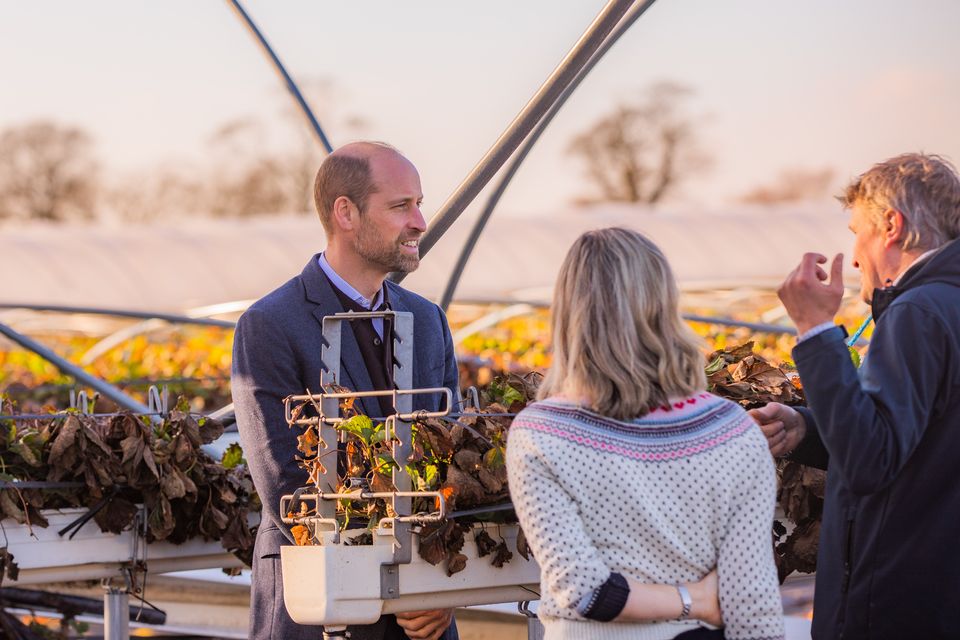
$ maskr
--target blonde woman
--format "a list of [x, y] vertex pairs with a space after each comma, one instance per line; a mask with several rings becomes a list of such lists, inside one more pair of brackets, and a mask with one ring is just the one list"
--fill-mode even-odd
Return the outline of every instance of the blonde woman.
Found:
[[[520, 413], [511, 426], [507, 454], [510, 489], [519, 519], [542, 570], [539, 615], [549, 639], [655, 640], [688, 637], [769, 640], [783, 638], [782, 608], [772, 552], [771, 531], [775, 497], [775, 468], [762, 432], [739, 406], [705, 392], [704, 361], [696, 339], [678, 314], [678, 290], [671, 269], [659, 248], [641, 234], [619, 227], [588, 232], [575, 241], [560, 270], [553, 300], [553, 364], [540, 390], [539, 400]], [[696, 582], [716, 567], [719, 574], [719, 600], [725, 631], [708, 631], [694, 617], [717, 622], [714, 602], [702, 602]]]

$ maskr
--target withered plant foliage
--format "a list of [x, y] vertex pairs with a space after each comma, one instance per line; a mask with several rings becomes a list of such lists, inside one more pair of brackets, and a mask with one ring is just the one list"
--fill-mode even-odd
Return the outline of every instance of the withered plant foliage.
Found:
[[[209, 418], [194, 419], [183, 402], [159, 424], [150, 423], [149, 419], [125, 412], [103, 418], [76, 413], [26, 421], [0, 420], [0, 481], [80, 482], [81, 488], [38, 489], [0, 488], [0, 519], [9, 518], [21, 524], [39, 527], [49, 526], [41, 511], [45, 509], [85, 507], [95, 512], [93, 518], [102, 531], [116, 533], [132, 528], [140, 504], [144, 505], [147, 518], [147, 542], [166, 540], [177, 545], [195, 537], [220, 541], [223, 547], [250, 564], [255, 530], [248, 525], [249, 515], [260, 510], [260, 503], [238, 446], [233, 445], [219, 462], [200, 450], [223, 433], [223, 425]], [[0, 555], [0, 569], [15, 580], [16, 565], [5, 549]], [[10, 416], [14, 409], [6, 404], [0, 410]]]
[[[775, 521], [773, 534], [779, 577], [781, 582], [793, 571], [810, 573], [816, 570], [816, 558], [823, 507], [826, 472], [793, 461], [782, 459], [778, 461], [778, 501], [789, 523]], [[714, 352], [708, 357], [707, 376], [710, 391], [739, 403], [746, 409], [759, 408], [772, 401], [792, 406], [804, 404], [802, 387], [793, 381], [780, 369], [753, 352], [753, 342], [738, 347]]]
[[[416, 422], [413, 431], [413, 455], [404, 463], [418, 490], [441, 490], [451, 512], [509, 501], [504, 462], [505, 447], [512, 416], [534, 400], [541, 378], [537, 373], [497, 378], [480, 392], [481, 408], [450, 421], [433, 419]], [[774, 523], [773, 540], [780, 581], [794, 571], [815, 572], [816, 556], [823, 507], [825, 472], [785, 459], [778, 461], [778, 499], [787, 521]], [[709, 391], [738, 403], [746, 409], [759, 408], [772, 401], [794, 406], [805, 404], [801, 384], [753, 351], [753, 342], [725, 350], [718, 350], [708, 356], [706, 369]], [[351, 402], [341, 404], [343, 415], [354, 417], [340, 427], [347, 433], [345, 448], [347, 476], [340, 478], [339, 491], [365, 486], [374, 491], [394, 491], [391, 476], [397, 465], [382, 427], [354, 410]], [[449, 574], [462, 570], [467, 559], [461, 552], [465, 536], [478, 519], [459, 518], [422, 527], [420, 534], [420, 555], [434, 565], [444, 562]], [[344, 523], [358, 517], [372, 528], [380, 518], [392, 515], [386, 501], [342, 501], [339, 512]], [[316, 431], [311, 427], [300, 438], [301, 465], [313, 479], [321, 468]], [[473, 534], [481, 556], [492, 555], [492, 563], [501, 566], [513, 555], [502, 540], [497, 544], [484, 529]], [[531, 554], [521, 530], [517, 543], [518, 551], [525, 559]], [[300, 544], [313, 543], [305, 528], [294, 527]], [[423, 500], [414, 504], [414, 511], [429, 512], [434, 507]], [[515, 522], [515, 515], [508, 511], [499, 521]], [[328, 391], [348, 391], [339, 387]]]
[[[481, 406], [449, 419], [427, 419], [416, 421], [412, 429], [412, 454], [404, 461], [393, 460], [391, 442], [382, 425], [357, 412], [350, 400], [341, 404], [341, 414], [350, 419], [337, 426], [346, 437], [341, 451], [344, 458], [337, 489], [343, 492], [366, 486], [373, 492], [395, 491], [392, 474], [402, 464], [411, 478], [416, 491], [440, 491], [444, 497], [448, 514], [507, 502], [509, 498], [505, 461], [507, 435], [514, 414], [534, 400], [541, 375], [533, 372], [524, 376], [512, 375], [497, 379], [481, 391]], [[449, 575], [464, 569], [467, 558], [461, 552], [465, 535], [476, 521], [516, 522], [515, 513], [508, 511], [447, 519], [440, 523], [423, 526], [420, 531], [420, 555], [433, 565], [443, 562]], [[372, 529], [380, 519], [394, 515], [388, 500], [359, 501], [341, 500], [338, 507], [338, 516], [345, 526], [352, 520], [360, 520]], [[298, 437], [299, 461], [312, 483], [329, 463], [319, 455], [321, 444], [315, 428], [310, 426]], [[497, 544], [484, 532], [477, 541], [483, 555], [492, 554], [491, 563], [500, 567], [513, 556], [503, 538]], [[436, 511], [435, 498], [421, 498], [414, 501], [413, 512]], [[304, 527], [296, 526], [293, 531], [298, 544], [311, 544], [312, 540]], [[529, 551], [521, 535], [518, 552], [529, 559]], [[293, 413], [298, 417], [310, 407], [301, 405]], [[330, 387], [327, 392], [342, 392], [346, 389]]]

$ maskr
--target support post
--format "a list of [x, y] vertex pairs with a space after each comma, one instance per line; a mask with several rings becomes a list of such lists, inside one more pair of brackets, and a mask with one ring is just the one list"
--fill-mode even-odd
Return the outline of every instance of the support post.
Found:
[[130, 636], [129, 611], [129, 595], [126, 589], [107, 585], [104, 596], [104, 640], [129, 640]]

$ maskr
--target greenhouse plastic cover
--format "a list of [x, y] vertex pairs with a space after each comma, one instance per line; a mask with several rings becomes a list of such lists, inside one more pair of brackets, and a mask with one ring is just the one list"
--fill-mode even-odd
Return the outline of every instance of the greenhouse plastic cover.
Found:
[[[71, 225], [8, 224], [0, 229], [0, 303], [39, 304], [112, 308], [176, 313], [203, 306], [259, 298], [301, 271], [309, 257], [324, 248], [324, 234], [315, 213], [242, 219], [181, 219], [151, 224]], [[795, 266], [805, 251], [848, 254], [853, 239], [847, 228], [847, 216], [835, 205], [812, 207], [744, 208], [734, 211], [647, 210], [635, 207], [607, 205], [557, 214], [519, 217], [496, 214], [490, 221], [469, 262], [454, 299], [464, 301], [549, 303], [555, 275], [569, 246], [578, 235], [590, 229], [612, 226], [633, 228], [651, 237], [669, 257], [682, 290], [703, 291], [743, 288], [774, 289]], [[474, 218], [464, 214], [423, 260], [420, 269], [404, 280], [404, 286], [434, 300], [439, 299]], [[859, 284], [847, 257], [847, 286]]]

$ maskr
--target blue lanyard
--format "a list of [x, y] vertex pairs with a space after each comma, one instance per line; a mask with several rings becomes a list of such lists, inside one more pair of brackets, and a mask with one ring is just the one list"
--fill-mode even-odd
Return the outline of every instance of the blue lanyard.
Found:
[[849, 339], [847, 342], [847, 347], [853, 347], [870, 324], [872, 321], [872, 315], [868, 315], [853, 335]]

